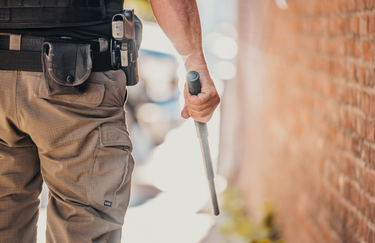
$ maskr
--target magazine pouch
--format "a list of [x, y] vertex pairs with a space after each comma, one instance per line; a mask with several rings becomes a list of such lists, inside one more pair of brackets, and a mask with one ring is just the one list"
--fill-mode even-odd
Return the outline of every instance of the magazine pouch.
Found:
[[45, 80], [49, 95], [74, 94], [83, 93], [85, 92], [84, 87], [85, 82], [91, 74], [92, 64], [90, 45], [86, 43], [57, 42], [49, 41], [43, 43], [42, 58], [42, 64]]

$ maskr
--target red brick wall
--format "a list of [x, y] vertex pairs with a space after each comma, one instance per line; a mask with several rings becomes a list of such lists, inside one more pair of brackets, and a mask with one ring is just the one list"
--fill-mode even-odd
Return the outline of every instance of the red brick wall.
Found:
[[[282, 10], [277, 7], [274, 0], [239, 0], [239, 26], [238, 86], [241, 113], [242, 149], [241, 158], [242, 162], [238, 182], [245, 195], [248, 210], [257, 217], [262, 201], [269, 200], [276, 206], [278, 223], [283, 237], [292, 243], [365, 242], [375, 242], [375, 55], [375, 0], [286, 0], [289, 9]], [[262, 54], [260, 59], [256, 54], [258, 49]]]

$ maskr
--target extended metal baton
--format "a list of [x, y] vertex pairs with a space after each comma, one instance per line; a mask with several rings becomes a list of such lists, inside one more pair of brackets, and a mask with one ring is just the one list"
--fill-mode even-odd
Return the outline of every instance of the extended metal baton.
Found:
[[[196, 128], [197, 135], [200, 141], [201, 150], [206, 172], [206, 177], [209, 182], [209, 186], [210, 190], [212, 204], [215, 216], [219, 215], [219, 209], [215, 187], [214, 180], [214, 175], [211, 158], [208, 140], [208, 131], [206, 123], [204, 123], [194, 120]], [[186, 78], [188, 86], [189, 91], [191, 95], [198, 95], [201, 91], [201, 86], [199, 78], [199, 73], [195, 71], [191, 71], [187, 73]]]

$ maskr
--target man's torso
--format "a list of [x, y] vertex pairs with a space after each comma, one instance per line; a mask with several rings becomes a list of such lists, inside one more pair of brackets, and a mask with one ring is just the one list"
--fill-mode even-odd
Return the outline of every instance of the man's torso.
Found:
[[62, 0], [56, 1], [44, 0], [14, 0], [10, 1], [4, 0], [0, 0], [0, 32], [4, 33], [23, 34], [39, 36], [59, 37], [64, 36], [80, 39], [109, 38], [111, 37], [111, 19], [113, 15], [120, 12], [123, 7], [123, 0]]

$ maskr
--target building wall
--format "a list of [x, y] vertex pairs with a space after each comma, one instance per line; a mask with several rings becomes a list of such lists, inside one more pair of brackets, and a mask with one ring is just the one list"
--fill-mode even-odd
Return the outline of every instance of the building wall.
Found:
[[248, 211], [258, 217], [263, 201], [271, 201], [277, 209], [277, 221], [283, 237], [292, 243], [365, 242], [375, 242], [375, 76], [374, 72], [375, 46], [375, 0], [287, 0], [288, 8], [282, 11], [276, 3], [283, 7], [281, 0], [239, 0], [238, 7], [239, 16], [238, 97], [241, 116], [240, 136], [241, 152], [241, 165], [236, 181], [244, 193]]

